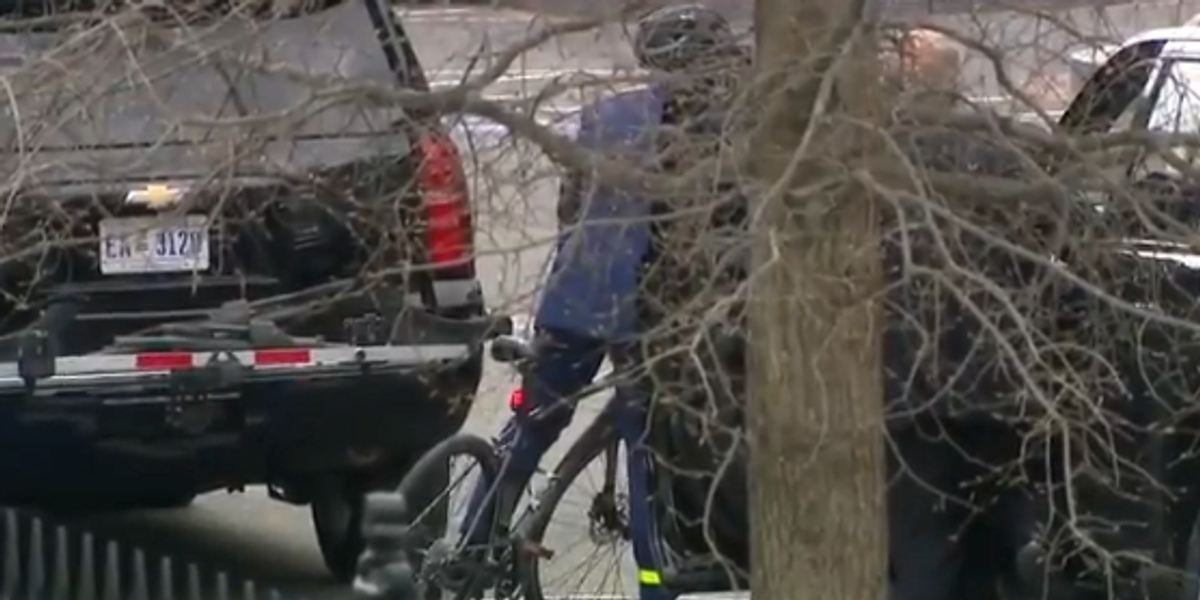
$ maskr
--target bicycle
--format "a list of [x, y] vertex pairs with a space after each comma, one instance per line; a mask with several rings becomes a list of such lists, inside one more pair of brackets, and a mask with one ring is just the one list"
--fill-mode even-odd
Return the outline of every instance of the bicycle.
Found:
[[[547, 528], [571, 484], [591, 463], [602, 460], [603, 483], [587, 509], [591, 537], [631, 542], [637, 567], [639, 596], [643, 599], [669, 599], [684, 593], [746, 589], [746, 578], [715, 557], [680, 549], [686, 547], [680, 527], [667, 514], [672, 504], [672, 488], [650, 454], [658, 436], [664, 435], [651, 417], [649, 403], [626, 397], [615, 391], [597, 416], [575, 440], [549, 476], [549, 483], [528, 503], [514, 522], [522, 490], [500, 482], [501, 458], [493, 441], [463, 432], [436, 445], [414, 465], [393, 494], [368, 498], [366, 534], [370, 548], [364, 556], [356, 588], [373, 596], [425, 599], [452, 597], [460, 600], [480, 598], [489, 589], [497, 599], [523, 596], [529, 600], [545, 600], [541, 565], [554, 557], [554, 550], [544, 544]], [[429, 497], [430, 481], [453, 483], [448, 463], [463, 456], [474, 462], [487, 489], [487, 510], [475, 511], [477, 522], [459, 528], [453, 543], [438, 538], [449, 533], [448, 493]], [[538, 347], [518, 336], [501, 336], [492, 341], [491, 354], [498, 363], [514, 363], [522, 370], [537, 360]], [[608, 375], [571, 400], [572, 404], [617, 384], [616, 375]], [[621, 444], [625, 444], [628, 497], [617, 491], [618, 462]], [[554, 406], [528, 412], [525, 418], [536, 419], [560, 407]], [[372, 578], [362, 570], [369, 568], [392, 573]], [[411, 577], [416, 586], [403, 589], [405, 577]], [[432, 524], [422, 525], [421, 518], [428, 515]]]

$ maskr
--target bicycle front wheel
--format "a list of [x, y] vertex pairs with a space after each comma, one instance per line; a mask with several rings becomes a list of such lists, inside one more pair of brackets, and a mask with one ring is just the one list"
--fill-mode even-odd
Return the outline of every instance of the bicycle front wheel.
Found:
[[[472, 495], [478, 490], [491, 491], [498, 477], [499, 463], [495, 450], [490, 441], [478, 436], [462, 433], [446, 439], [427, 452], [404, 477], [396, 491], [405, 501], [408, 510], [406, 543], [410, 559], [417, 574], [419, 598], [477, 598], [491, 582], [487, 578], [483, 562], [488, 553], [507, 540], [499, 539], [493, 523], [469, 510]], [[468, 526], [476, 527], [477, 535], [467, 538]]]
[[629, 522], [627, 472], [623, 466], [620, 439], [612, 420], [601, 416], [586, 429], [569, 449], [550, 477], [548, 485], [527, 509], [520, 522], [521, 551], [517, 553], [517, 572], [527, 600], [545, 600], [547, 596], [556, 597], [628, 598], [637, 596], [637, 567], [633, 557]]

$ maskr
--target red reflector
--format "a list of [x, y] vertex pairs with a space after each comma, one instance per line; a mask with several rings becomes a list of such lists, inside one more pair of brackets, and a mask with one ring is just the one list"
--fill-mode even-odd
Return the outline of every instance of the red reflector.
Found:
[[298, 364], [306, 364], [311, 362], [311, 351], [306, 349], [281, 349], [277, 350], [264, 350], [256, 351], [254, 357], [254, 365], [275, 365]]
[[193, 367], [193, 362], [191, 353], [149, 353], [136, 355], [136, 368], [143, 370], [168, 370], [187, 369]]
[[511, 410], [516, 411], [523, 409], [525, 401], [525, 397], [523, 392], [523, 388], [519, 387], [514, 389], [509, 398], [509, 406]]

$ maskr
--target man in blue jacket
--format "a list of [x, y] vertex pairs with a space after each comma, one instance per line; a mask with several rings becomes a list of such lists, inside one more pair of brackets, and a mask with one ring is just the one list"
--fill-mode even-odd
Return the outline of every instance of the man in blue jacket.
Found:
[[[535, 316], [535, 331], [542, 354], [523, 385], [525, 408], [547, 406], [572, 396], [592, 383], [606, 355], [620, 363], [622, 350], [637, 338], [636, 305], [640, 271], [649, 246], [649, 202], [635, 194], [595, 183], [588, 173], [569, 173], [561, 187], [558, 213], [561, 232], [550, 271]], [[719, 49], [736, 44], [730, 26], [722, 16], [702, 6], [672, 6], [652, 12], [639, 22], [634, 51], [643, 69], [677, 74]], [[666, 96], [664, 86], [655, 85], [603, 98], [581, 111], [577, 143], [610, 155], [620, 153], [636, 160], [652, 160]], [[543, 455], [571, 419], [569, 406], [551, 418], [539, 420], [536, 427], [518, 426], [516, 421], [510, 423], [502, 437], [509, 445], [509, 476], [525, 479], [532, 475]]]
[[[518, 489], [528, 482], [545, 453], [572, 419], [573, 407], [566, 401], [592, 383], [606, 357], [618, 368], [629, 362], [629, 350], [637, 337], [637, 302], [640, 272], [650, 245], [650, 204], [644, 197], [595, 182], [588, 172], [572, 172], [563, 179], [558, 210], [561, 231], [551, 268], [535, 316], [535, 334], [540, 356], [522, 383], [523, 406], [506, 426], [498, 441], [506, 456], [503, 478], [508, 489]], [[677, 75], [714, 57], [726, 55], [737, 43], [729, 23], [719, 14], [701, 6], [689, 5], [657, 9], [639, 21], [633, 49], [641, 67], [654, 72]], [[577, 140], [580, 145], [610, 155], [622, 154], [638, 165], [654, 160], [670, 84], [629, 91], [601, 99], [581, 112]], [[552, 406], [558, 407], [533, 422], [522, 418], [520, 412]], [[472, 510], [476, 511], [487, 490], [476, 489]]]

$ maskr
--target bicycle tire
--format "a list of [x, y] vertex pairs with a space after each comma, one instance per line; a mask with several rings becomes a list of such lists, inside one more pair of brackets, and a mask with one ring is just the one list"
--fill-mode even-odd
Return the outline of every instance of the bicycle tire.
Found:
[[[602, 415], [589, 425], [585, 431], [575, 441], [554, 469], [549, 485], [539, 494], [532, 506], [528, 507], [519, 522], [521, 528], [518, 532], [522, 541], [540, 544], [556, 508], [571, 485], [583, 470], [605, 451], [613, 442], [619, 442], [619, 435], [614, 422]], [[518, 552], [516, 558], [517, 575], [526, 600], [546, 600], [540, 579], [541, 557], [532, 552]]]
[[[441, 476], [441, 467], [452, 459], [460, 456], [473, 458], [480, 467], [482, 480], [489, 486], [498, 480], [500, 464], [495, 448], [491, 441], [476, 435], [465, 433], [459, 433], [440, 442], [424, 454], [407, 473], [396, 488], [396, 493], [403, 498], [408, 505], [409, 514], [405, 524], [410, 530], [409, 539], [416, 539], [412, 529], [420, 526], [412, 520], [424, 513], [425, 504], [410, 502], [411, 498], [421, 498], [426, 495], [429, 479]], [[418, 553], [418, 548], [411, 547], [407, 549], [414, 570], [420, 572], [423, 565], [423, 556]], [[494, 527], [489, 533], [488, 545], [497, 543]], [[439, 593], [429, 590], [420, 597], [426, 598], [440, 597]], [[427, 498], [431, 501], [436, 498]]]

